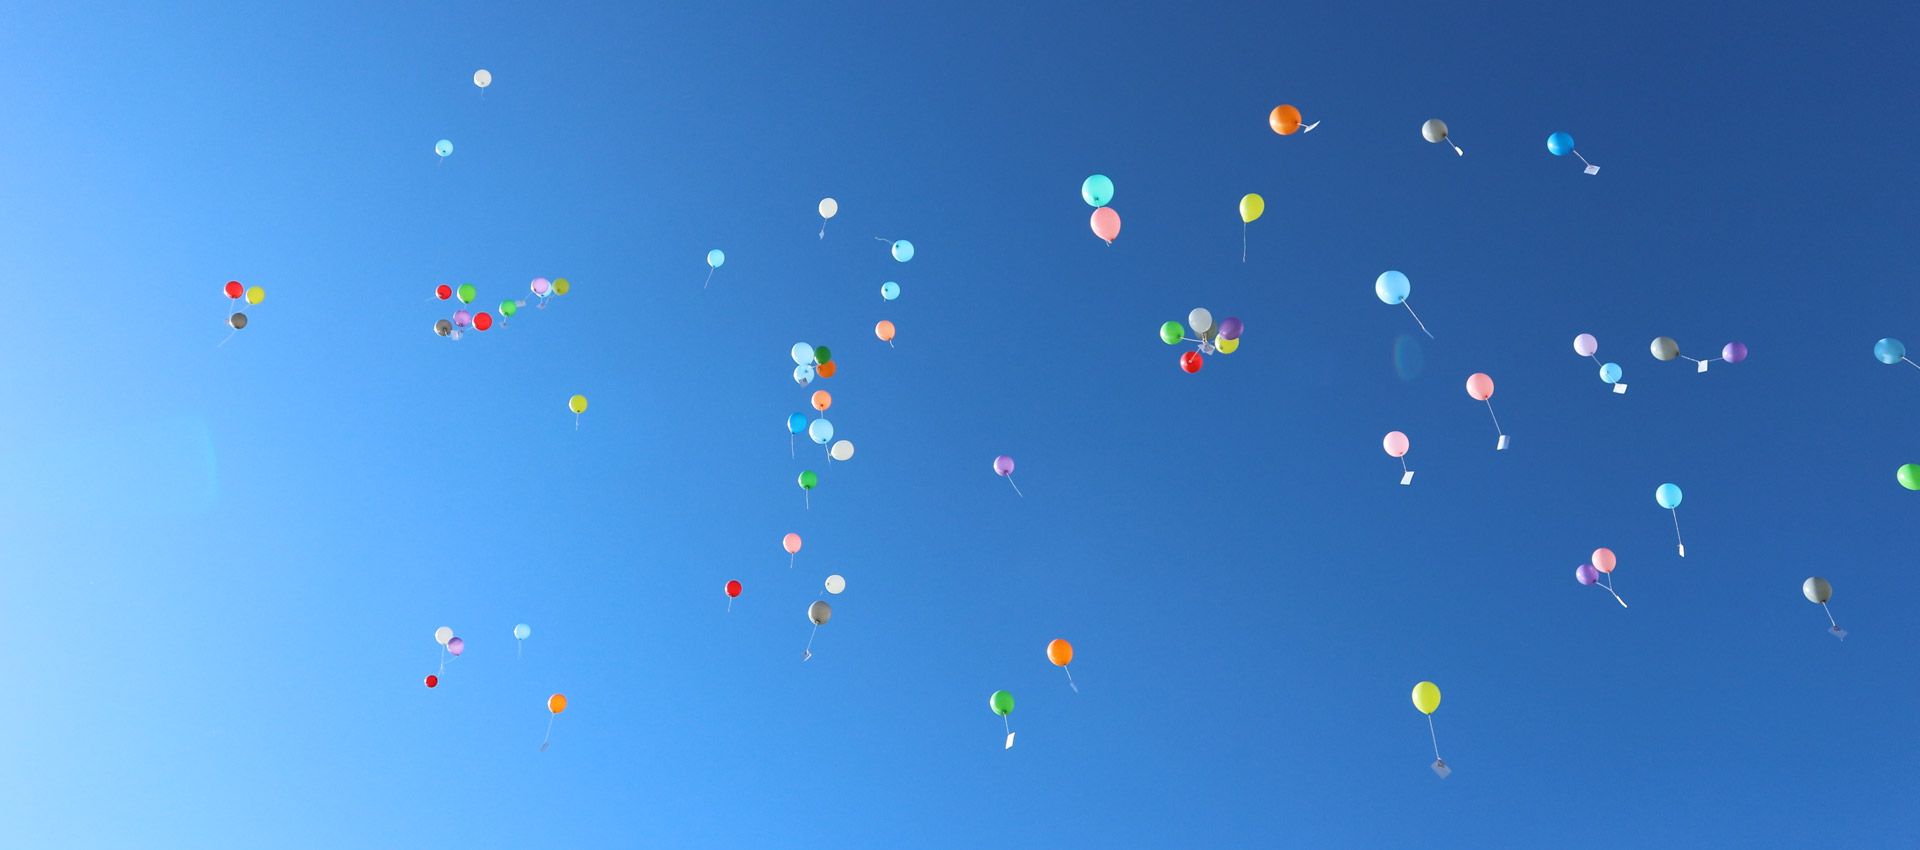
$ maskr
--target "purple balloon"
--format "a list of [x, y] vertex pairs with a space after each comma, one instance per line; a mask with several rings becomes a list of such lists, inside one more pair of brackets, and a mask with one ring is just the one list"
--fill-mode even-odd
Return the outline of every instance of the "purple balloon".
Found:
[[1582, 564], [1576, 568], [1575, 577], [1580, 584], [1590, 586], [1597, 583], [1599, 574], [1597, 569], [1589, 564]]
[[453, 324], [457, 327], [465, 328], [471, 324], [471, 315], [469, 311], [463, 309], [456, 311], [453, 315]]
[[1007, 477], [1014, 471], [1015, 465], [1014, 459], [1010, 456], [1002, 455], [996, 457], [993, 462], [993, 468], [996, 474], [1002, 477]]
[[457, 637], [453, 637], [447, 642], [446, 647], [449, 652], [454, 656], [459, 656], [463, 653], [464, 647], [464, 639]]
[[1236, 317], [1228, 317], [1219, 324], [1217, 334], [1220, 339], [1229, 340], [1239, 339], [1243, 331], [1243, 322]]
[[1744, 343], [1737, 342], [1730, 342], [1723, 347], [1722, 358], [1729, 363], [1738, 363], [1747, 358], [1748, 350]]

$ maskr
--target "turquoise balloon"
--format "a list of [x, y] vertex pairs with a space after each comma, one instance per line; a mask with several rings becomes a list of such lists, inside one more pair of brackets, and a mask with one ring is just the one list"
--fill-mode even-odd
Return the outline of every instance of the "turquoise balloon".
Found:
[[1599, 373], [1601, 380], [1609, 384], [1616, 384], [1621, 378], [1623, 373], [1621, 367], [1616, 363], [1608, 362], [1601, 367]]
[[802, 413], [797, 412], [790, 415], [787, 422], [787, 426], [791, 435], [798, 435], [805, 432], [808, 426], [808, 421], [806, 416]]
[[1547, 138], [1547, 148], [1554, 156], [1563, 156], [1573, 151], [1575, 145], [1573, 137], [1569, 134], [1564, 132], [1554, 132]]
[[899, 262], [904, 263], [909, 261], [914, 257], [915, 251], [914, 247], [910, 241], [904, 240], [899, 240], [892, 243], [891, 250], [892, 256]]
[[725, 256], [724, 252], [718, 249], [709, 250], [707, 257], [707, 264], [712, 268], [716, 269], [724, 265], [725, 260]]
[[514, 637], [519, 640], [524, 640], [528, 638], [531, 632], [530, 627], [526, 624], [522, 623], [515, 626], [513, 630]]
[[1907, 353], [1902, 341], [1892, 338], [1883, 338], [1874, 345], [1874, 357], [1884, 364], [1893, 365], [1900, 363]]
[[897, 299], [900, 294], [900, 287], [896, 282], [888, 281], [882, 284], [881, 293], [884, 300], [891, 301]]
[[1404, 302], [1410, 293], [1410, 280], [1401, 272], [1390, 270], [1378, 276], [1375, 286], [1377, 298], [1389, 305], [1396, 305]]
[[1090, 176], [1083, 182], [1081, 193], [1084, 201], [1091, 206], [1096, 208], [1106, 206], [1111, 200], [1114, 193], [1114, 185], [1110, 178], [1102, 174], [1095, 174]]
[[834, 433], [834, 427], [831, 422], [824, 418], [813, 420], [807, 427], [807, 432], [810, 438], [817, 444], [824, 445], [831, 441]]
[[442, 139], [435, 143], [434, 149], [437, 155], [443, 158], [449, 156], [453, 151], [453, 146], [450, 140]]
[[810, 367], [816, 365], [813, 346], [804, 342], [797, 342], [790, 350], [790, 357], [797, 365]]
[[1675, 509], [1681, 504], [1683, 496], [1681, 489], [1677, 485], [1670, 483], [1664, 483], [1658, 487], [1655, 494], [1657, 503], [1663, 508], [1671, 510]]

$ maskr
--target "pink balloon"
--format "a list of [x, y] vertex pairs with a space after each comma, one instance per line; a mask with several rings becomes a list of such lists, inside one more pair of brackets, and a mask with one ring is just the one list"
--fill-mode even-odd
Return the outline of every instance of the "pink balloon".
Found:
[[470, 312], [464, 309], [455, 311], [453, 315], [453, 324], [457, 327], [464, 328], [469, 326], [472, 320], [472, 316]]
[[791, 554], [796, 554], [802, 548], [802, 538], [796, 533], [789, 533], [784, 536], [782, 543], [784, 549]]
[[1469, 395], [1475, 399], [1485, 401], [1490, 399], [1494, 392], [1494, 383], [1490, 376], [1484, 373], [1473, 373], [1466, 382], [1466, 389]]
[[1090, 223], [1092, 230], [1096, 236], [1111, 244], [1120, 232], [1121, 226], [1121, 218], [1113, 208], [1103, 206], [1095, 210], [1092, 214]]
[[1009, 476], [1014, 471], [1015, 465], [1014, 459], [1010, 456], [1002, 455], [996, 457], [993, 462], [993, 468], [995, 473], [1002, 477]]
[[1602, 547], [1595, 550], [1591, 556], [1592, 564], [1598, 571], [1610, 574], [1616, 567], [1616, 556], [1610, 549]]
[[454, 656], [461, 656], [464, 650], [464, 639], [457, 637], [453, 637], [447, 642], [446, 647], [449, 653]]
[[1386, 434], [1383, 440], [1383, 447], [1386, 453], [1395, 458], [1403, 457], [1409, 451], [1410, 445], [1408, 437], [1402, 432], [1396, 430]]
[[545, 278], [536, 278], [531, 281], [530, 286], [532, 292], [538, 296], [545, 296], [548, 292], [550, 288], [550, 281]]
[[1591, 357], [1597, 352], [1597, 339], [1591, 334], [1581, 333], [1574, 339], [1573, 348], [1580, 357]]

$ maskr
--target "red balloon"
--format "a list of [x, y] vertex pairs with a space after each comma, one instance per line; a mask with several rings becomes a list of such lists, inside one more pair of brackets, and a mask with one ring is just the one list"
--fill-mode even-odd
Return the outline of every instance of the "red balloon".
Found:
[[1180, 356], [1179, 367], [1188, 373], [1196, 373], [1202, 368], [1204, 361], [1202, 355], [1197, 352], [1187, 352]]
[[[438, 299], [444, 301], [450, 299], [452, 295], [452, 289], [449, 285], [441, 284], [436, 287], [435, 294]], [[229, 293], [237, 291], [235, 288], [238, 284], [229, 284]]]
[[486, 331], [492, 326], [493, 322], [491, 315], [485, 312], [479, 312], [473, 316], [473, 324], [476, 329], [480, 331]]
[[430, 675], [425, 676], [425, 686], [430, 689], [437, 687], [438, 679], [436, 675]]
[[244, 289], [241, 283], [237, 281], [230, 281], [225, 284], [224, 289], [225, 295], [231, 299], [238, 299], [242, 297], [244, 293]]
[[741, 593], [743, 588], [741, 582], [734, 580], [729, 580], [725, 586], [725, 591], [728, 596], [732, 598], [737, 598]]

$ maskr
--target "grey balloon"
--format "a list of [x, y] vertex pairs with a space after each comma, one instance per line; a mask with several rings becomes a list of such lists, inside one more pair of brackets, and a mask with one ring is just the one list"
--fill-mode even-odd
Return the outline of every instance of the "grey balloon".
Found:
[[1670, 361], [1676, 358], [1679, 354], [1680, 349], [1676, 341], [1668, 337], [1656, 337], [1650, 345], [1650, 350], [1654, 358], [1661, 361]]
[[1818, 604], [1824, 604], [1830, 600], [1832, 595], [1832, 588], [1827, 580], [1817, 576], [1806, 579], [1802, 587], [1803, 594], [1809, 601]]
[[1427, 120], [1422, 126], [1421, 131], [1423, 138], [1430, 143], [1439, 143], [1445, 140], [1448, 134], [1448, 129], [1445, 122], [1437, 118]]
[[434, 332], [438, 335], [445, 337], [451, 333], [452, 326], [450, 322], [445, 319], [437, 320], [434, 326]]
[[228, 324], [235, 330], [241, 329], [247, 326], [248, 320], [246, 314], [239, 312], [235, 312], [229, 317]]
[[832, 615], [832, 608], [824, 599], [811, 603], [808, 609], [808, 618], [815, 626], [824, 625], [829, 621]]

